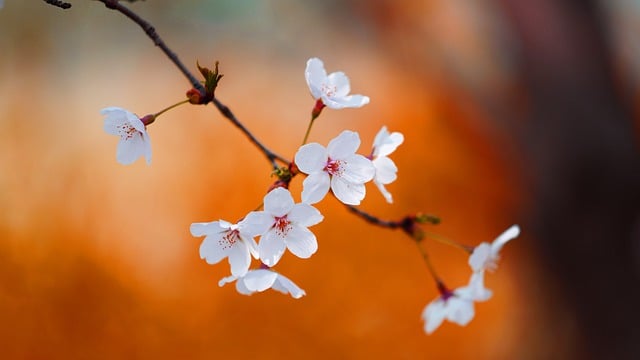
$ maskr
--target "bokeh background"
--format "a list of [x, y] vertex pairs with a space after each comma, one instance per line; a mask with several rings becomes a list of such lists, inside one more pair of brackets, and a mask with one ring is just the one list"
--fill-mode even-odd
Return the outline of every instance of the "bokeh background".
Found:
[[[443, 222], [426, 230], [469, 245], [491, 240], [513, 223], [521, 224], [524, 234], [505, 248], [499, 270], [486, 278], [494, 299], [476, 306], [476, 317], [466, 328], [446, 323], [430, 337], [423, 332], [420, 313], [438, 293], [416, 246], [405, 234], [370, 226], [330, 198], [317, 205], [326, 219], [313, 228], [321, 247], [309, 261], [287, 254], [276, 268], [307, 291], [300, 301], [271, 291], [247, 297], [237, 294], [233, 286], [217, 287], [217, 281], [229, 272], [226, 262], [211, 267], [198, 258], [200, 239], [189, 236], [191, 222], [238, 219], [258, 204], [271, 182], [269, 165], [255, 148], [211, 106], [182, 106], [160, 117], [149, 129], [153, 146], [153, 162], [123, 166], [114, 161], [117, 138], [104, 134], [99, 109], [116, 105], [145, 116], [182, 99], [190, 85], [135, 24], [96, 1], [77, 1], [66, 11], [35, 1], [7, 0], [0, 16], [0, 357], [10, 359], [217, 358], [284, 358], [505, 359], [636, 358], [640, 355], [639, 272], [640, 238], [637, 103], [640, 57], [637, 39], [640, 5], [637, 1], [417, 0], [294, 1], [290, 0], [150, 0], [129, 5], [152, 24], [190, 69], [219, 60], [224, 78], [216, 94], [255, 135], [279, 153], [291, 158], [301, 142], [313, 103], [302, 75], [307, 58], [320, 56], [329, 71], [344, 70], [351, 79], [353, 92], [369, 95], [372, 103], [360, 109], [325, 110], [315, 125], [310, 139], [324, 144], [346, 128], [361, 133], [361, 153], [367, 153], [380, 126], [405, 133], [405, 142], [392, 157], [399, 168], [399, 179], [389, 187], [396, 201], [388, 206], [373, 185], [361, 208], [390, 219], [420, 211], [439, 215]], [[451, 288], [464, 285], [469, 277], [466, 254], [428, 238], [425, 244], [440, 275]], [[301, 190], [299, 178], [291, 185], [294, 192]]]

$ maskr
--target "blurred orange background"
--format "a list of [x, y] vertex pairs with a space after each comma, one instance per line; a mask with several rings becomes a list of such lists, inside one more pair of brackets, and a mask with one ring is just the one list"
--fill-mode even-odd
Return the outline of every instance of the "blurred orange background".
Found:
[[[232, 284], [219, 289], [216, 282], [230, 272], [226, 261], [211, 267], [198, 257], [201, 239], [190, 236], [189, 224], [220, 219], [235, 221], [258, 204], [271, 182], [269, 163], [214, 107], [185, 105], [160, 117], [149, 129], [154, 152], [151, 167], [142, 160], [125, 167], [115, 161], [116, 138], [103, 133], [100, 109], [117, 105], [143, 116], [183, 99], [190, 85], [136, 25], [95, 1], [75, 1], [67, 12], [38, 1], [7, 1], [0, 15], [0, 350], [4, 359], [57, 358], [355, 358], [512, 359], [561, 350], [570, 343], [572, 321], [554, 318], [566, 338], [544, 336], [552, 317], [536, 298], [546, 287], [530, 250], [528, 231], [505, 248], [499, 269], [485, 280], [495, 297], [476, 306], [476, 317], [466, 328], [446, 323], [431, 336], [424, 334], [420, 314], [438, 292], [414, 243], [401, 232], [377, 228], [352, 215], [332, 197], [317, 205], [326, 219], [312, 229], [319, 239], [319, 251], [308, 261], [286, 254], [276, 269], [307, 291], [299, 301], [272, 291], [247, 297], [237, 294]], [[346, 128], [361, 133], [361, 153], [369, 153], [375, 133], [384, 125], [405, 135], [405, 143], [391, 156], [399, 168], [399, 179], [388, 187], [396, 202], [388, 206], [371, 183], [362, 209], [389, 219], [420, 211], [440, 215], [442, 223], [427, 230], [469, 245], [491, 240], [512, 224], [521, 223], [528, 196], [523, 184], [522, 157], [514, 141], [517, 124], [494, 119], [487, 103], [517, 93], [510, 36], [497, 5], [492, 2], [436, 1], [362, 2], [157, 0], [128, 5], [155, 26], [158, 32], [193, 72], [196, 61], [211, 66], [217, 59], [224, 77], [216, 94], [261, 141], [291, 159], [302, 139], [313, 103], [302, 74], [308, 57], [321, 57], [329, 72], [343, 70], [351, 78], [352, 92], [368, 95], [372, 102], [361, 109], [325, 110], [315, 125], [310, 140], [325, 144]], [[466, 253], [428, 239], [426, 245], [439, 273], [451, 288], [465, 284], [469, 275]], [[298, 200], [301, 179], [295, 179], [291, 189]], [[626, 34], [620, 21], [619, 39]]]

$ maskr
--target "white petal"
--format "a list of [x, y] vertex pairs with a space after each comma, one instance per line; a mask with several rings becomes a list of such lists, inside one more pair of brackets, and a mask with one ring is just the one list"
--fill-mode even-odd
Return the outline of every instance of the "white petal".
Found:
[[305, 72], [305, 78], [310, 90], [312, 96], [316, 99], [320, 99], [322, 91], [321, 92], [322, 85], [325, 81], [327, 76], [324, 66], [323, 62], [317, 58], [312, 58], [307, 61]]
[[470, 266], [474, 272], [477, 272], [485, 270], [488, 261], [491, 255], [491, 247], [488, 243], [484, 242], [474, 248], [474, 249], [468, 260]]
[[152, 156], [151, 143], [150, 138], [147, 132], [146, 131], [142, 133], [143, 146], [143, 150], [142, 154], [143, 154], [146, 160], [147, 164], [151, 163]]
[[272, 227], [274, 223], [274, 219], [272, 215], [269, 214], [264, 211], [253, 211], [248, 214], [245, 217], [238, 225], [241, 233], [251, 237], [262, 235]]
[[275, 230], [272, 229], [263, 235], [258, 245], [258, 250], [261, 261], [266, 265], [270, 267], [274, 266], [280, 259], [285, 251], [286, 245], [283, 238], [282, 238], [276, 234]]
[[[384, 128], [379, 132], [374, 141], [374, 156], [387, 156], [396, 150], [398, 146], [402, 144], [404, 140], [403, 134], [396, 132], [390, 134], [386, 132], [386, 128], [382, 127]], [[383, 134], [383, 130], [385, 131]]]
[[223, 239], [224, 233], [217, 233], [208, 236], [204, 239], [200, 246], [199, 251], [201, 259], [205, 259], [208, 264], [215, 264], [219, 262], [229, 254], [230, 248], [222, 245], [228, 243]]
[[344, 97], [338, 98], [336, 97], [332, 98], [322, 97], [323, 101], [327, 107], [334, 109], [351, 108], [358, 108], [363, 106], [369, 103], [370, 101], [369, 97], [361, 95], [350, 95]]
[[491, 246], [491, 251], [493, 255], [497, 254], [506, 243], [511, 240], [517, 237], [520, 233], [520, 229], [518, 225], [513, 225], [495, 239]]
[[130, 112], [126, 111], [125, 114], [128, 123], [139, 132], [142, 133], [146, 133], [146, 129], [144, 123], [134, 114]]
[[447, 307], [446, 311], [448, 320], [457, 324], [461, 326], [466, 326], [473, 318], [475, 313], [474, 310], [474, 302], [458, 298], [455, 296], [451, 296], [447, 301]]
[[307, 227], [317, 224], [323, 220], [323, 215], [314, 207], [305, 203], [299, 203], [294, 206], [288, 215], [288, 219], [292, 222]]
[[294, 201], [290, 193], [286, 188], [279, 187], [270, 191], [264, 198], [264, 206], [265, 212], [272, 215], [276, 217], [281, 217], [289, 213], [294, 205]]
[[311, 143], [300, 147], [295, 156], [295, 163], [302, 173], [309, 174], [323, 170], [327, 163], [328, 159], [328, 154], [326, 149], [321, 145], [317, 143]]
[[360, 139], [358, 133], [349, 130], [345, 130], [339, 135], [335, 138], [330, 141], [327, 147], [328, 155], [333, 160], [339, 159], [343, 159], [351, 155], [353, 155], [360, 145]]
[[372, 162], [375, 169], [375, 180], [383, 184], [389, 184], [397, 179], [397, 168], [394, 162], [389, 158], [385, 156], [376, 158]]
[[439, 298], [427, 305], [422, 314], [422, 317], [425, 322], [424, 331], [428, 334], [430, 334], [438, 328], [446, 317], [444, 302]]
[[317, 241], [315, 235], [305, 227], [293, 224], [292, 228], [288, 231], [285, 241], [287, 247], [291, 253], [300, 258], [306, 259], [310, 257], [317, 251], [318, 247]]
[[225, 277], [219, 280], [218, 284], [220, 288], [226, 284], [237, 280], [237, 277], [232, 275], [232, 276]]
[[258, 270], [253, 270], [247, 273], [245, 277], [242, 278], [242, 281], [248, 290], [255, 291], [261, 292], [272, 287], [278, 276], [276, 272], [264, 269], [256, 269]]
[[117, 108], [106, 108], [101, 111], [101, 114], [107, 116], [104, 120], [104, 131], [109, 134], [114, 135], [120, 135], [119, 128], [123, 123], [127, 122], [126, 116], [122, 110]]
[[117, 146], [117, 161], [124, 165], [128, 165], [132, 163], [139, 157], [145, 153], [145, 149], [142, 137], [140, 133], [136, 133], [134, 136], [126, 140], [121, 139]]
[[249, 268], [251, 260], [250, 252], [247, 244], [239, 240], [228, 250], [228, 259], [230, 266], [232, 275], [240, 277], [244, 276], [247, 272]]
[[473, 301], [479, 301], [477, 302], [485, 301], [491, 298], [492, 294], [492, 291], [484, 287], [484, 271], [479, 272], [474, 272], [471, 276], [469, 283], [467, 286], [456, 290], [455, 293], [461, 297]]
[[286, 294], [290, 294], [293, 298], [298, 299], [305, 295], [306, 295], [305, 291], [299, 287], [288, 278], [278, 273], [277, 279], [272, 286], [273, 289]]
[[390, 192], [385, 188], [384, 184], [381, 183], [375, 180], [374, 179], [374, 183], [382, 194], [387, 202], [391, 204], [392, 202], [393, 204], [393, 198]]
[[212, 221], [214, 222], [202, 223], [192, 223], [190, 227], [190, 231], [193, 237], [198, 237], [216, 233], [224, 232], [226, 229], [221, 227], [219, 221]]
[[344, 159], [343, 171], [339, 176], [348, 182], [355, 183], [364, 183], [372, 180], [375, 175], [376, 171], [372, 161], [361, 155], [357, 154], [352, 154]]
[[243, 282], [243, 278], [241, 278], [237, 280], [236, 285], [236, 289], [238, 293], [245, 295], [251, 295], [256, 291], [248, 289], [244, 281]]
[[335, 72], [328, 75], [327, 80], [328, 84], [335, 86], [335, 94], [332, 96], [339, 98], [344, 97], [348, 95], [350, 91], [350, 83], [348, 77], [342, 72]]
[[359, 205], [364, 198], [366, 194], [366, 189], [364, 184], [358, 184], [350, 183], [338, 177], [333, 177], [331, 180], [331, 188], [335, 196], [342, 202], [349, 205]]
[[309, 204], [313, 204], [318, 202], [322, 200], [328, 192], [330, 187], [330, 177], [328, 173], [324, 172], [317, 172], [309, 175], [303, 182], [303, 190], [301, 196], [303, 202]]
[[389, 136], [389, 134], [386, 126], [383, 126], [376, 135], [374, 139], [373, 147], [374, 149], [374, 155], [377, 155], [376, 150], [381, 147]]

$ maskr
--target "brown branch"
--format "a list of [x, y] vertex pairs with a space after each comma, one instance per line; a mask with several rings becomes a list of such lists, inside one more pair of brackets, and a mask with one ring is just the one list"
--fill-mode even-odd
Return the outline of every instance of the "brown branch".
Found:
[[63, 1], [55, 0], [44, 0], [44, 2], [48, 4], [65, 10], [71, 8], [72, 5], [69, 3]]
[[[186, 67], [179, 59], [177, 55], [170, 49], [158, 34], [153, 26], [130, 9], [120, 4], [118, 0], [98, 0], [103, 3], [107, 8], [118, 11], [140, 26], [157, 47], [158, 46], [190, 82], [193, 87], [200, 93], [202, 98], [207, 97], [207, 91], [203, 85]], [[267, 158], [274, 169], [278, 168], [276, 161], [277, 160], [287, 164], [291, 163], [287, 159], [271, 151], [256, 138], [235, 116], [228, 107], [214, 97], [211, 101], [225, 118], [229, 120], [246, 135], [249, 139]]]

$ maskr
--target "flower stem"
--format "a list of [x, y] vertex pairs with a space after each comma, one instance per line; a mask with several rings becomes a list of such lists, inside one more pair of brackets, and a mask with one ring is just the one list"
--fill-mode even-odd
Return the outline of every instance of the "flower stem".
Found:
[[154, 115], [156, 118], [162, 114], [176, 107], [189, 102], [189, 99], [186, 99], [170, 106], [162, 110], [155, 114]]
[[302, 145], [305, 145], [308, 139], [310, 132], [315, 120], [315, 117], [312, 117], [311, 121], [310, 121], [304, 137], [302, 143]]
[[430, 260], [430, 258], [427, 251], [421, 246], [421, 242], [415, 241], [416, 245], [422, 256], [426, 264], [430, 274], [434, 280], [437, 284], [441, 284], [442, 282], [437, 274], [433, 265]]
[[427, 232], [423, 232], [426, 236], [431, 238], [444, 244], [459, 248], [460, 249], [464, 250], [465, 252], [472, 253], [473, 251], [473, 247], [472, 247], [459, 243], [441, 235], [435, 233]]
[[362, 218], [366, 221], [370, 223], [378, 226], [387, 228], [394, 229], [401, 227], [404, 220], [399, 221], [385, 220], [381, 219], [362, 210], [354, 206], [350, 205], [346, 205], [348, 210]]

